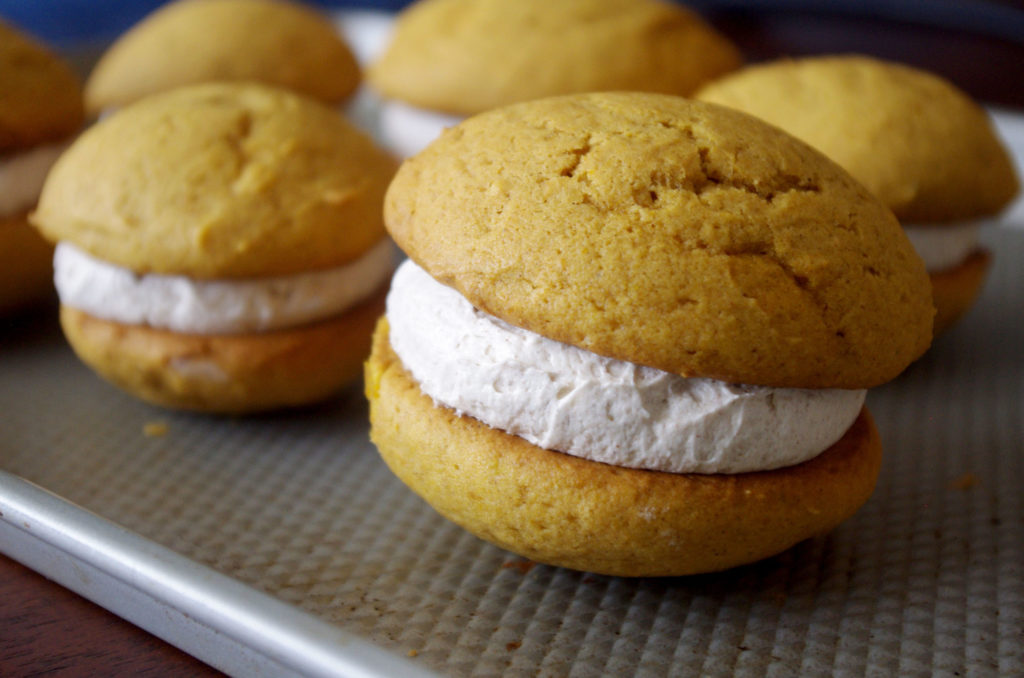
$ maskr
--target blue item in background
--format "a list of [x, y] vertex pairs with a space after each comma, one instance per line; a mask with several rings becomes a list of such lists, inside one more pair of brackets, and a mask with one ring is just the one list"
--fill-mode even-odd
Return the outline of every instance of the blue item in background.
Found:
[[[125, 31], [167, 0], [0, 0], [0, 16], [38, 38], [58, 47], [66, 47], [85, 42], [109, 41]], [[321, 0], [310, 4], [332, 9], [371, 9], [396, 11], [407, 5], [411, 0]]]
[[[1024, 42], [1024, 11], [1019, 0], [683, 0], [685, 4], [707, 15], [714, 13], [799, 13], [843, 16], [854, 19], [872, 19], [967, 32], [1020, 44]], [[0, 16], [41, 39], [59, 47], [66, 47], [88, 42], [108, 42], [168, 0], [0, 0]], [[412, 0], [304, 0], [310, 4], [329, 9], [356, 9], [398, 11]]]
[[[943, 75], [980, 102], [1024, 109], [1024, 0], [678, 0], [698, 12], [739, 46], [750, 62], [818, 54], [854, 52], [915, 66]], [[111, 41], [167, 0], [0, 0], [0, 16], [62, 51], [83, 78]], [[325, 9], [398, 11], [413, 0], [304, 0]]]

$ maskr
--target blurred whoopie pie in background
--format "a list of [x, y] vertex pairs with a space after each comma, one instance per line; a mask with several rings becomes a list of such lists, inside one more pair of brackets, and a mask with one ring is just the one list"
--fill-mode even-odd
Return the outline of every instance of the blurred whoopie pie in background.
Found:
[[402, 156], [414, 155], [445, 128], [468, 116], [499, 106], [546, 96], [592, 91], [629, 90], [688, 95], [704, 83], [738, 67], [743, 62], [737, 48], [693, 12], [676, 3], [657, 0], [576, 0], [553, 2], [546, 0], [419, 0], [398, 15], [390, 43], [367, 70], [368, 84], [386, 99], [380, 122], [384, 142]]
[[214, 81], [256, 81], [295, 91], [333, 105], [343, 101], [355, 91], [362, 77], [356, 59], [330, 19], [315, 8], [286, 0], [177, 0], [159, 8], [117, 39], [101, 57], [86, 82], [85, 95], [87, 110], [93, 116], [123, 106], [151, 94], [181, 86]]
[[0, 313], [16, 309], [47, 298], [52, 292], [52, 246], [39, 236], [27, 221], [28, 214], [35, 205], [49, 169], [82, 125], [84, 120], [81, 85], [71, 69], [53, 53], [33, 39], [0, 21]]
[[216, 83], [181, 88], [149, 97], [108, 116], [86, 131], [57, 162], [47, 180], [32, 222], [57, 245], [54, 262], [64, 333], [79, 356], [105, 378], [142, 398], [167, 407], [216, 412], [242, 412], [305, 404], [325, 397], [359, 375], [393, 266], [393, 247], [384, 230], [381, 215], [383, 195], [395, 168], [393, 159], [330, 107], [291, 92], [252, 83]]
[[805, 58], [751, 66], [712, 83], [696, 94], [700, 99], [733, 107], [764, 119], [816, 147], [844, 167], [893, 210], [929, 270], [937, 310], [935, 333], [948, 329], [970, 308], [982, 288], [992, 257], [978, 242], [979, 228], [1000, 213], [1015, 197], [1020, 186], [1008, 153], [984, 110], [950, 82], [923, 70], [863, 56], [849, 55]]

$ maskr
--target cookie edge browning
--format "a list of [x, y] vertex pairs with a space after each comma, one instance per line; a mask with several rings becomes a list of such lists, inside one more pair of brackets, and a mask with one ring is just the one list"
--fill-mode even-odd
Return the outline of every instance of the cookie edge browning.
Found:
[[881, 443], [866, 408], [840, 441], [814, 459], [796, 466], [772, 471], [733, 475], [672, 474], [616, 467], [542, 449], [526, 441], [439, 406], [421, 392], [389, 345], [387, 318], [379, 320], [365, 374], [365, 392], [370, 403], [371, 437], [385, 462], [400, 479], [441, 514], [481, 538], [535, 561], [596, 573], [623, 576], [678, 576], [722, 570], [772, 556], [807, 538], [827, 533], [855, 512], [872, 494], [881, 463]]
[[950, 329], [973, 306], [983, 287], [992, 263], [992, 254], [986, 249], [978, 249], [971, 253], [962, 263], [951, 269], [930, 273], [933, 293], [933, 302], [937, 310], [934, 322], [934, 332], [936, 336]]
[[[204, 336], [129, 325], [103, 320], [63, 305], [60, 309], [60, 321], [66, 337], [79, 358], [107, 381], [152, 404], [174, 409], [227, 414], [238, 414], [310, 404], [325, 398], [357, 378], [368, 350], [375, 320], [385, 308], [386, 285], [367, 300], [336, 317], [297, 328], [261, 333]], [[227, 377], [221, 381], [206, 377], [210, 368], [221, 370]], [[192, 360], [200, 369], [183, 370], [175, 364]]]
[[55, 298], [52, 266], [53, 246], [44, 240], [28, 221], [28, 213], [24, 211], [13, 215], [0, 216], [0, 294], [0, 314], [14, 311], [51, 298]]

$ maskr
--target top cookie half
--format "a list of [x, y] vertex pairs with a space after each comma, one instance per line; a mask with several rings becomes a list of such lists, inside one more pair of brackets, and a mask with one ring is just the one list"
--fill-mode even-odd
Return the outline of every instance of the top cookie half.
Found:
[[85, 85], [86, 109], [94, 115], [106, 109], [120, 107], [151, 94], [181, 86], [214, 81], [251, 80], [289, 89], [329, 103], [339, 102], [355, 91], [361, 76], [354, 55], [326, 16], [299, 3], [282, 0], [179, 0], [160, 8], [119, 38], [100, 59]]
[[1002, 210], [1018, 191], [1018, 181], [1008, 153], [998, 138], [984, 110], [948, 81], [919, 69], [859, 56], [832, 56], [779, 62], [749, 67], [713, 83], [697, 93], [698, 98], [751, 113], [810, 143], [841, 165], [886, 203], [902, 221], [909, 223], [941, 223], [989, 216]]
[[77, 139], [50, 171], [32, 221], [51, 241], [66, 240], [96, 257], [139, 273], [177, 274], [197, 278], [240, 278], [284, 275], [340, 266], [356, 259], [385, 236], [380, 208], [396, 162], [334, 109], [294, 93], [257, 84], [215, 83], [177, 89], [143, 99], [98, 122]]
[[602, 354], [679, 374], [770, 386], [864, 388], [890, 380], [929, 346], [932, 326], [931, 290], [925, 269], [891, 212], [843, 170], [806, 144], [748, 115], [717, 106], [656, 94], [606, 93], [551, 98], [507, 107], [477, 116], [449, 130], [422, 153], [402, 164], [385, 200], [385, 224], [399, 245], [437, 279], [461, 291], [476, 307], [534, 332]]
[[659, 0], [576, 0], [572, 2], [541, 0], [421, 0], [399, 15], [390, 45], [366, 74], [372, 86], [386, 96], [426, 109], [465, 115], [533, 98], [587, 91], [624, 90], [648, 91], [687, 95], [705, 82], [741, 65], [739, 50], [695, 14], [671, 2]]

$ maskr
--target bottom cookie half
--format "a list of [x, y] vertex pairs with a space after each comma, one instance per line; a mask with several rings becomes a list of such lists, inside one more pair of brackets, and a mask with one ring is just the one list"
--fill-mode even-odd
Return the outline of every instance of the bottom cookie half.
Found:
[[377, 327], [371, 356], [366, 365], [366, 392], [370, 403], [371, 437], [388, 466], [407, 485], [443, 515], [481, 538], [535, 561], [586, 571], [623, 576], [674, 576], [721, 570], [774, 555], [805, 539], [828, 532], [853, 513], [871, 496], [880, 467], [882, 445], [866, 408], [843, 437], [819, 456], [799, 465], [771, 471], [731, 475], [674, 474], [616, 467], [538, 448], [524, 440], [438, 406], [420, 390], [390, 347], [387, 322], [382, 319]]
[[991, 264], [992, 256], [987, 250], [976, 250], [964, 261], [953, 269], [929, 274], [933, 291], [933, 299], [936, 310], [933, 334], [937, 335], [951, 327], [963, 315], [970, 309], [981, 290]]
[[106, 321], [62, 305], [61, 324], [68, 341], [81, 359], [104, 378], [143, 399], [168, 408], [225, 413], [240, 413], [308, 404], [326, 397], [358, 377], [369, 346], [375, 320], [383, 311], [387, 288], [380, 289], [373, 297], [335, 318], [288, 330], [234, 335], [191, 335]]

